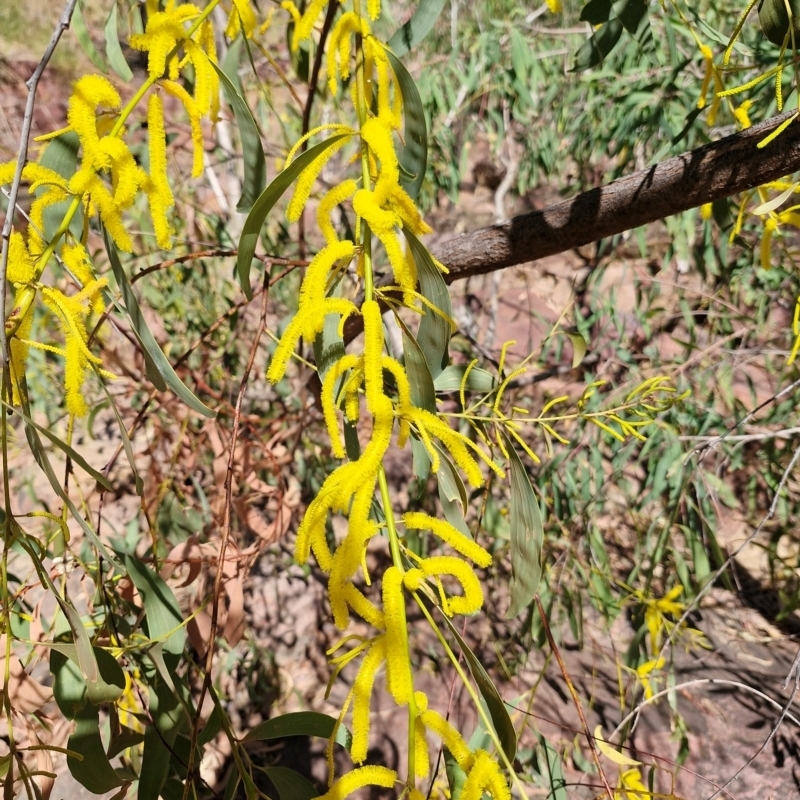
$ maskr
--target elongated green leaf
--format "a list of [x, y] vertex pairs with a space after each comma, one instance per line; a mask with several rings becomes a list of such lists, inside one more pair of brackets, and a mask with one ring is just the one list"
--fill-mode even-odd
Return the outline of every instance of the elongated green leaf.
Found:
[[79, 1], [75, 7], [71, 20], [71, 24], [80, 45], [86, 55], [101, 72], [106, 73], [107, 69], [106, 65], [93, 43], [84, 19], [82, 13], [82, 5]]
[[415, 82], [402, 63], [390, 50], [387, 54], [403, 98], [404, 126], [404, 146], [399, 154], [399, 161], [406, 174], [414, 177], [401, 176], [401, 184], [412, 198], [416, 198], [424, 180], [427, 167], [428, 146], [427, 141], [427, 130], [423, 105]]
[[242, 86], [239, 74], [239, 68], [243, 38], [240, 34], [231, 44], [222, 62], [222, 69], [225, 73], [229, 81], [234, 87], [239, 96], [243, 94]]
[[567, 785], [563, 772], [560, 753], [546, 740], [543, 734], [537, 731], [536, 735], [541, 752], [543, 758], [535, 757], [539, 773], [542, 777], [546, 786], [550, 788], [549, 798], [553, 800], [568, 800]]
[[124, 56], [120, 45], [117, 20], [117, 7], [116, 2], [114, 2], [106, 22], [104, 31], [106, 43], [106, 55], [109, 64], [113, 71], [124, 81], [128, 82], [133, 79], [133, 74]]
[[587, 70], [600, 64], [616, 45], [623, 32], [623, 23], [619, 20], [613, 17], [592, 33], [591, 37], [584, 43], [575, 56], [572, 71], [579, 72]]
[[[442, 393], [459, 392], [466, 367], [462, 365], [449, 365], [434, 380], [435, 392]], [[497, 381], [494, 375], [486, 370], [475, 366], [469, 373], [465, 387], [466, 391], [487, 394], [494, 390], [497, 386]]]
[[233, 110], [240, 133], [244, 163], [244, 177], [241, 196], [237, 204], [237, 211], [244, 213], [248, 212], [263, 191], [266, 183], [266, 162], [259, 131], [249, 107], [221, 67], [214, 62], [210, 62], [217, 73], [222, 84], [225, 95]]
[[[83, 683], [87, 698], [95, 705], [114, 702], [121, 697], [125, 687], [125, 678], [121, 666], [108, 651], [98, 647], [92, 647], [93, 658], [97, 665], [98, 671], [96, 679], [90, 684]], [[80, 654], [78, 648], [75, 644], [63, 643], [51, 643], [51, 649], [71, 662], [78, 670], [78, 675], [83, 681], [81, 660], [86, 660], [85, 654]], [[51, 672], [55, 669], [54, 665], [61, 662], [56, 656], [55, 662], [51, 654]]]
[[504, 435], [510, 461], [510, 481], [511, 485], [510, 520], [512, 579], [510, 584], [511, 602], [505, 618], [510, 619], [516, 617], [532, 600], [538, 589], [541, 576], [541, 556], [544, 534], [540, 508], [524, 466], [517, 453], [511, 440]]
[[408, 242], [416, 264], [421, 294], [443, 314], [426, 308], [419, 327], [416, 339], [425, 356], [432, 378], [436, 379], [449, 364], [449, 344], [451, 332], [452, 306], [450, 295], [441, 273], [434, 263], [427, 248], [405, 227], [403, 232]]
[[592, 25], [599, 25], [608, 20], [611, 13], [612, 4], [611, 0], [591, 0], [581, 9], [580, 20], [588, 22]]
[[[35, 460], [45, 474], [52, 488], [69, 510], [72, 516], [76, 520], [90, 540], [106, 560], [121, 572], [123, 571], [119, 562], [112, 556], [90, 524], [82, 515], [66, 493], [55, 473], [36, 429], [26, 424], [25, 428], [27, 440]], [[23, 405], [26, 414], [30, 415], [29, 406], [26, 399]]]
[[440, 461], [440, 468], [437, 474], [437, 481], [439, 497], [443, 512], [447, 521], [468, 538], [473, 538], [464, 518], [468, 505], [467, 491], [463, 481], [457, 469], [451, 460], [449, 454], [435, 441], [433, 445], [439, 453]]
[[53, 444], [72, 460], [72, 462], [83, 470], [105, 489], [111, 490], [112, 486], [108, 480], [104, 475], [89, 464], [82, 455], [51, 431], [39, 425], [27, 416], [24, 412], [17, 408], [13, 408], [0, 398], [0, 404], [13, 411], [21, 417], [26, 425], [30, 425], [43, 435]]
[[75, 732], [68, 738], [67, 749], [81, 755], [82, 760], [68, 755], [67, 763], [72, 776], [83, 786], [94, 794], [103, 794], [121, 786], [123, 782], [113, 769], [103, 746], [99, 728], [99, 715], [97, 707], [87, 706], [78, 717]]
[[138, 800], [157, 800], [170, 773], [170, 749], [175, 742], [179, 731], [180, 713], [180, 706], [177, 699], [169, 688], [162, 681], [156, 680], [155, 687], [151, 685], [149, 693], [149, 706], [154, 725], [148, 725], [145, 731], [144, 745], [139, 782]]
[[[79, 146], [79, 140], [75, 132], [69, 131], [49, 141], [41, 158], [40, 163], [56, 172], [67, 180], [73, 176], [77, 168]], [[63, 220], [71, 201], [68, 199], [45, 207], [43, 215], [44, 230], [47, 240], [51, 239]], [[80, 240], [84, 221], [84, 210], [81, 204], [70, 222], [69, 230], [76, 240]], [[42, 186], [35, 191], [38, 198], [47, 192], [49, 187]]]
[[456, 760], [448, 749], [444, 748], [443, 752], [444, 756], [445, 766], [446, 773], [450, 790], [450, 796], [451, 800], [460, 800], [467, 779], [467, 775], [461, 768]]
[[277, 202], [305, 168], [316, 158], [349, 134], [337, 134], [316, 145], [297, 157], [288, 167], [277, 175], [256, 200], [244, 224], [239, 243], [237, 262], [237, 273], [242, 290], [248, 299], [252, 299], [253, 294], [250, 284], [250, 274], [251, 264], [261, 230], [268, 215]]
[[265, 768], [266, 774], [277, 790], [280, 800], [311, 800], [319, 796], [319, 792], [311, 782], [298, 772], [288, 768], [276, 766]]
[[[409, 379], [412, 401], [415, 406], [436, 413], [435, 394], [432, 377], [424, 354], [417, 341], [407, 326], [400, 318], [396, 317], [398, 323], [403, 333], [404, 363], [405, 369]], [[431, 462], [424, 445], [416, 437], [411, 438], [413, 471], [417, 481], [424, 484], [430, 472]]]
[[505, 705], [497, 689], [486, 671], [471, 649], [462, 638], [455, 627], [446, 616], [440, 615], [453, 635], [464, 655], [472, 675], [485, 702], [494, 725], [496, 734], [509, 761], [513, 763], [516, 754], [517, 742], [515, 730]]
[[134, 747], [139, 744], [144, 740], [144, 734], [121, 724], [119, 730], [114, 731], [109, 744], [108, 755], [109, 759], [113, 758], [129, 748]]
[[145, 611], [148, 635], [151, 639], [163, 641], [164, 654], [179, 657], [183, 652], [186, 634], [181, 611], [173, 592], [155, 571], [126, 553], [124, 559], [127, 572], [141, 596]]
[[[335, 718], [323, 713], [306, 711], [287, 713], [261, 723], [246, 734], [243, 741], [260, 741], [291, 736], [314, 736], [322, 738], [330, 738], [336, 722]], [[348, 729], [343, 724], [337, 732], [336, 742], [349, 750], [352, 741], [352, 737]]]
[[421, 0], [413, 16], [392, 35], [388, 42], [389, 47], [395, 56], [401, 58], [420, 43], [426, 37], [437, 21], [445, 4], [445, 0]]
[[143, 494], [144, 484], [136, 466], [135, 456], [133, 450], [132, 444], [129, 438], [125, 424], [121, 416], [114, 400], [101, 376], [97, 377], [105, 393], [109, 400], [110, 405], [116, 417], [125, 455], [134, 477], [136, 494], [141, 497]]
[[215, 417], [215, 412], [206, 406], [188, 389], [175, 372], [150, 331], [144, 318], [135, 295], [117, 254], [116, 248], [105, 227], [103, 235], [110, 263], [124, 302], [127, 315], [133, 330], [143, 349], [149, 355], [166, 384], [174, 391], [176, 395], [192, 409], [207, 417]]
[[213, 740], [221, 729], [222, 725], [222, 716], [216, 704], [213, 710], [205, 725], [198, 735], [197, 743], [201, 748]]

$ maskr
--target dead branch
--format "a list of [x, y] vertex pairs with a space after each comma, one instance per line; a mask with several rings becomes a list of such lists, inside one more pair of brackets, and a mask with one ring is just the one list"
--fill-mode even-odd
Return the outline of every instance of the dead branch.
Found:
[[585, 245], [701, 205], [751, 189], [800, 169], [800, 122], [794, 123], [766, 147], [759, 149], [756, 144], [788, 117], [784, 115], [760, 123], [748, 129], [655, 165], [539, 211], [519, 216], [508, 221], [462, 235], [432, 248], [433, 255], [449, 268], [448, 282], [529, 262]]

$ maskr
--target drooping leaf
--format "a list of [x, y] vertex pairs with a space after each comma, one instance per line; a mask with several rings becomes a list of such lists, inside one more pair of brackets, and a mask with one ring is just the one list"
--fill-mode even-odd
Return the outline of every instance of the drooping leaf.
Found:
[[144, 734], [124, 725], [120, 725], [119, 729], [113, 732], [109, 743], [108, 758], [111, 759], [118, 755], [128, 748], [134, 747], [141, 743], [144, 739]]
[[311, 800], [319, 796], [319, 792], [311, 782], [302, 775], [294, 770], [278, 766], [265, 768], [265, 772], [277, 790], [280, 800]]
[[169, 776], [170, 768], [171, 749], [178, 735], [181, 716], [180, 704], [174, 694], [162, 681], [157, 679], [150, 687], [149, 696], [149, 709], [154, 725], [148, 725], [145, 731], [144, 745], [139, 782], [138, 800], [157, 800], [166, 781]]
[[87, 706], [79, 715], [76, 721], [76, 729], [69, 738], [67, 744], [68, 750], [81, 755], [82, 759], [68, 756], [67, 761], [68, 767], [75, 780], [94, 794], [103, 794], [121, 786], [123, 782], [111, 766], [103, 745], [99, 727], [99, 710], [93, 706]]
[[[77, 135], [72, 131], [68, 131], [54, 138], [48, 142], [40, 161], [42, 165], [56, 172], [68, 181], [77, 170], [79, 143]], [[72, 200], [68, 199], [46, 207], [43, 214], [45, 235], [47, 239], [51, 239], [63, 220]], [[70, 222], [69, 230], [76, 240], [80, 240], [84, 219], [84, 210], [81, 204]], [[45, 193], [48, 188], [43, 186], [36, 190], [37, 198]]]
[[450, 294], [440, 271], [434, 263], [428, 250], [408, 229], [404, 228], [404, 232], [416, 264], [421, 294], [442, 313], [441, 315], [426, 307], [419, 327], [416, 339], [425, 356], [432, 379], [436, 379], [449, 364], [449, 344], [451, 332], [452, 306]]
[[505, 705], [497, 689], [486, 671], [471, 649], [462, 638], [453, 624], [445, 615], [441, 617], [456, 640], [466, 660], [472, 675], [489, 711], [495, 730], [504, 752], [512, 764], [516, 754], [517, 743], [516, 732]]
[[[81, 527], [84, 532], [100, 553], [109, 563], [122, 572], [122, 567], [116, 559], [112, 556], [90, 524], [82, 515], [64, 490], [62, 485], [55, 473], [36, 429], [26, 424], [25, 427], [26, 437], [32, 454], [37, 463], [45, 474], [53, 490], [65, 504], [73, 517]], [[23, 408], [30, 419], [30, 409], [26, 399], [23, 403]]]
[[[417, 407], [436, 413], [435, 394], [432, 377], [425, 357], [417, 341], [409, 329], [400, 318], [396, 317], [398, 323], [403, 333], [404, 363], [405, 369], [409, 379], [412, 403]], [[413, 469], [414, 475], [419, 482], [423, 483], [427, 480], [430, 470], [431, 462], [424, 445], [417, 438], [411, 437]]]
[[221, 729], [222, 725], [222, 716], [216, 704], [205, 725], [198, 735], [197, 743], [201, 747], [211, 742], [216, 736]]
[[562, 767], [562, 757], [553, 745], [549, 743], [544, 735], [537, 731], [535, 734], [543, 756], [543, 760], [538, 757], [539, 751], [535, 751], [535, 758], [537, 770], [542, 777], [544, 783], [550, 790], [548, 797], [552, 800], [568, 800], [567, 786]]
[[612, 0], [591, 0], [581, 9], [580, 20], [590, 23], [593, 26], [599, 25], [607, 21], [611, 13], [612, 4]]
[[71, 20], [71, 26], [75, 33], [79, 43], [83, 51], [96, 67], [104, 74], [107, 72], [107, 67], [94, 45], [82, 14], [82, 3], [78, 2], [75, 6]]
[[388, 46], [396, 57], [401, 58], [420, 43], [421, 43], [433, 27], [438, 19], [445, 4], [445, 0], [421, 0], [413, 16], [394, 33], [388, 41]]
[[425, 177], [428, 151], [426, 122], [422, 102], [415, 82], [402, 63], [390, 50], [387, 54], [403, 98], [404, 128], [404, 146], [401, 150], [398, 157], [405, 175], [401, 175], [401, 184], [412, 199], [417, 197]]
[[[449, 365], [434, 380], [434, 386], [437, 393], [444, 393], [459, 392], [466, 366], [460, 365]], [[474, 392], [482, 394], [488, 394], [497, 388], [497, 381], [494, 375], [488, 371], [479, 367], [475, 367], [468, 373], [465, 389], [469, 392]]]
[[261, 230], [268, 215], [277, 202], [305, 168], [316, 158], [336, 143], [350, 134], [337, 134], [316, 145], [300, 155], [285, 169], [277, 175], [263, 191], [253, 205], [244, 224], [239, 243], [237, 262], [237, 274], [242, 290], [248, 299], [252, 299], [253, 294], [250, 284], [250, 273], [251, 265]]
[[43, 435], [53, 444], [72, 460], [72, 462], [83, 470], [88, 474], [99, 484], [107, 490], [112, 490], [112, 485], [104, 475], [89, 464], [82, 455], [73, 448], [54, 433], [35, 422], [22, 411], [18, 408], [13, 408], [0, 398], [0, 403], [8, 409], [19, 415], [26, 425], [30, 425]]
[[182, 613], [173, 592], [153, 568], [149, 568], [133, 556], [126, 554], [124, 560], [128, 574], [140, 594], [145, 611], [148, 635], [153, 640], [163, 641], [163, 649], [165, 654], [178, 658], [183, 652], [186, 636]]
[[581, 47], [575, 56], [572, 69], [574, 73], [588, 70], [600, 64], [618, 42], [623, 32], [623, 23], [619, 20], [614, 17], [601, 25]]
[[445, 768], [449, 786], [451, 800], [460, 800], [467, 779], [467, 775], [461, 768], [456, 760], [448, 749], [444, 748], [443, 752], [445, 764]]
[[[70, 661], [78, 670], [78, 675], [84, 682], [84, 687], [88, 700], [95, 705], [114, 702], [121, 697], [125, 687], [125, 677], [121, 666], [107, 650], [97, 647], [92, 648], [93, 657], [97, 665], [98, 670], [96, 679], [90, 684], [86, 683], [81, 672], [81, 659], [86, 660], [85, 654], [79, 655], [78, 647], [74, 644], [66, 643], [54, 643], [50, 645], [52, 650]], [[60, 659], [51, 655], [51, 672], [55, 664], [60, 664]]]
[[511, 489], [510, 512], [510, 523], [512, 578], [510, 585], [511, 602], [505, 618], [509, 619], [516, 617], [532, 600], [538, 589], [541, 576], [541, 554], [544, 537], [543, 524], [539, 505], [524, 466], [509, 438], [505, 437], [506, 448], [509, 454], [509, 466]]
[[106, 43], [106, 55], [108, 62], [112, 69], [123, 81], [128, 82], [133, 79], [133, 74], [127, 62], [124, 57], [121, 47], [118, 33], [117, 14], [117, 4], [114, 2], [106, 22], [104, 30]]
[[[306, 711], [287, 713], [261, 723], [251, 730], [244, 736], [243, 741], [261, 741], [292, 736], [313, 736], [323, 738], [330, 738], [336, 722], [335, 718], [323, 713]], [[337, 732], [335, 741], [349, 751], [352, 740], [352, 734], [343, 724]]]
[[143, 349], [150, 357], [163, 380], [175, 393], [179, 398], [191, 408], [204, 416], [213, 418], [216, 413], [200, 401], [186, 386], [177, 375], [150, 331], [142, 313], [135, 295], [117, 254], [116, 247], [104, 227], [103, 235], [110, 263], [125, 305], [125, 309], [133, 331]]
[[580, 365], [584, 358], [587, 350], [587, 344], [586, 340], [582, 334], [575, 332], [577, 333], [567, 333], [568, 336], [573, 346], [573, 352], [572, 367], [574, 369]]
[[244, 165], [244, 177], [241, 196], [237, 204], [237, 212], [247, 213], [263, 191], [266, 183], [266, 161], [259, 131], [249, 107], [224, 70], [214, 62], [210, 62], [217, 73], [222, 84], [225, 95], [233, 110], [240, 133]]
[[446, 451], [435, 441], [433, 445], [439, 453], [440, 461], [440, 468], [437, 474], [438, 493], [443, 512], [447, 521], [468, 538], [473, 538], [464, 518], [468, 505], [467, 491], [462, 478]]
[[238, 36], [229, 46], [221, 65], [224, 73], [239, 95], [243, 95], [243, 91], [239, 74], [239, 68], [243, 38], [242, 36]]
[[143, 497], [144, 484], [136, 466], [136, 462], [131, 441], [130, 441], [124, 421], [121, 416], [115, 402], [106, 385], [104, 380], [98, 375], [98, 379], [105, 393], [109, 400], [109, 403], [116, 417], [125, 455], [134, 477], [136, 494]]

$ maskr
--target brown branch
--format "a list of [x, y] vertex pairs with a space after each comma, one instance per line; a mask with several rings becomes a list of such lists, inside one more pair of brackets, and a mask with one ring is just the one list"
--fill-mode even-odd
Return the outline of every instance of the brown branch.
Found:
[[585, 245], [695, 207], [751, 189], [800, 169], [800, 122], [796, 122], [766, 147], [759, 149], [757, 144], [788, 117], [784, 114], [718, 141], [680, 155], [542, 210], [516, 217], [507, 222], [468, 233], [432, 248], [433, 255], [449, 268], [448, 282], [529, 262]]

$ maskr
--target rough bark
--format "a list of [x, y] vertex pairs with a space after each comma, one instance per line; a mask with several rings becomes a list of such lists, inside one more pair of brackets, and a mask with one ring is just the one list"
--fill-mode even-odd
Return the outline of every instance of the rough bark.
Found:
[[783, 115], [758, 124], [746, 130], [686, 153], [539, 211], [516, 217], [507, 222], [465, 234], [436, 246], [432, 254], [449, 268], [448, 282], [529, 262], [577, 247], [755, 187], [800, 169], [800, 120], [794, 122], [764, 149], [755, 145], [788, 117]]

